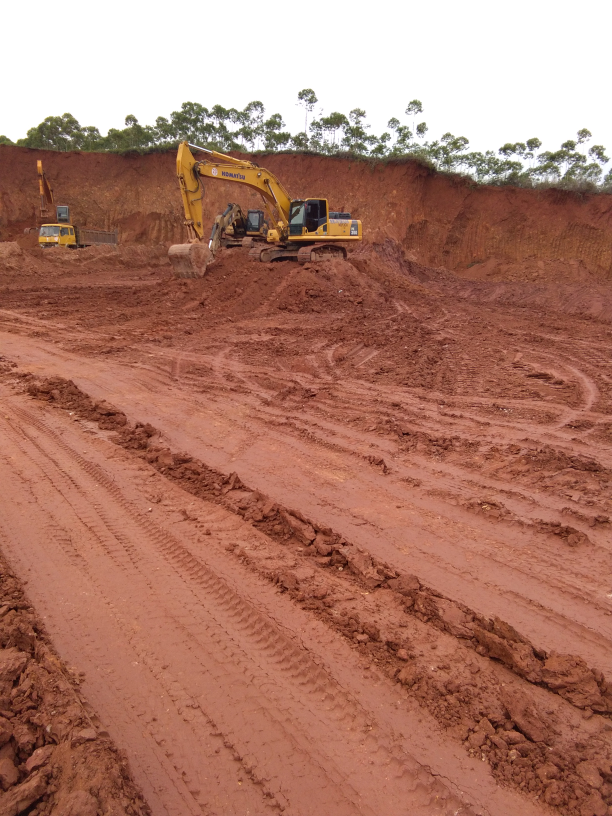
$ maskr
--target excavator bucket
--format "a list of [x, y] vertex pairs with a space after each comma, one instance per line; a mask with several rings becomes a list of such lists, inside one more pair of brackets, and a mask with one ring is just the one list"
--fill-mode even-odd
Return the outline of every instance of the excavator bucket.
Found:
[[197, 243], [172, 245], [169, 249], [168, 255], [174, 272], [174, 276], [178, 278], [200, 278], [204, 276], [206, 271], [207, 265], [213, 261], [213, 254], [205, 244]]

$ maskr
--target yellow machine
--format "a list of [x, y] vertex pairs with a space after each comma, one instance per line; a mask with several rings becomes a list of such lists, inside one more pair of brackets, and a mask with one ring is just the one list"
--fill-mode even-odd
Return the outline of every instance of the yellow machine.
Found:
[[77, 238], [75, 233], [75, 229], [72, 225], [56, 224], [45, 224], [40, 227], [38, 241], [40, 248], [46, 248], [58, 246], [70, 248], [76, 248], [77, 244]]
[[[72, 247], [76, 245], [76, 236], [74, 227], [70, 223], [70, 212], [68, 206], [60, 205], [55, 206], [53, 191], [43, 169], [41, 160], [37, 160], [37, 169], [39, 185], [40, 200], [39, 223], [43, 225], [39, 229], [39, 245], [43, 248], [54, 246]], [[49, 221], [55, 217], [55, 223]]]
[[[327, 199], [317, 198], [295, 200], [291, 198], [283, 185], [273, 173], [250, 162], [183, 142], [179, 145], [177, 157], [177, 172], [184, 208], [189, 243], [170, 247], [169, 256], [178, 277], [197, 277], [203, 274], [207, 264], [214, 257], [213, 246], [206, 247], [202, 244], [204, 233], [202, 219], [203, 178], [238, 183], [257, 191], [261, 196], [271, 224], [265, 235], [266, 243], [253, 246], [249, 254], [252, 258], [266, 262], [278, 259], [294, 259], [303, 263], [331, 257], [346, 257], [346, 248], [341, 244], [362, 240], [362, 226], [359, 220], [352, 219], [349, 213], [329, 212]], [[206, 159], [199, 161], [194, 158], [190, 148], [206, 154]]]
[[39, 182], [40, 200], [40, 219], [43, 223], [53, 216], [54, 201], [53, 192], [43, 169], [41, 160], [37, 160], [37, 169]]
[[225, 211], [216, 217], [208, 245], [214, 255], [220, 246], [227, 247], [243, 246], [251, 248], [256, 240], [266, 240], [269, 225], [262, 210], [248, 210], [246, 217], [238, 204], [229, 203]]
[[[116, 245], [118, 240], [116, 231], [110, 231], [75, 227], [70, 222], [70, 208], [65, 205], [55, 205], [53, 192], [42, 166], [42, 161], [38, 160], [37, 164], [40, 198], [40, 209], [39, 218], [41, 223], [38, 240], [39, 246], [43, 249], [54, 247], [61, 247], [75, 249], [95, 245], [105, 244]], [[54, 215], [57, 223], [44, 223]]]

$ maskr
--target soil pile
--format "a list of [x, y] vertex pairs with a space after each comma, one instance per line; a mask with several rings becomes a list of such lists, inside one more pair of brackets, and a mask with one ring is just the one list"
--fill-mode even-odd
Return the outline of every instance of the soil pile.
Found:
[[[566, 279], [607, 279], [612, 273], [612, 195], [581, 195], [554, 190], [538, 191], [509, 188], [477, 187], [467, 180], [439, 175], [413, 161], [379, 164], [336, 158], [286, 154], [256, 157], [258, 162], [277, 174], [294, 197], [325, 196], [336, 210], [347, 211], [363, 221], [365, 242], [380, 244], [389, 240], [399, 245], [411, 261], [461, 272], [465, 277], [481, 279], [557, 280], [561, 270]], [[83, 226], [118, 229], [121, 243], [171, 243], [185, 240], [182, 212], [175, 173], [175, 153], [121, 156], [108, 154], [64, 153], [0, 146], [0, 239], [14, 239], [26, 228], [35, 225], [38, 200], [35, 163], [40, 157], [54, 188], [57, 202], [70, 204], [73, 221]], [[203, 220], [210, 223], [229, 201], [236, 201], [246, 208], [261, 206], [259, 196], [231, 183], [206, 183]]]

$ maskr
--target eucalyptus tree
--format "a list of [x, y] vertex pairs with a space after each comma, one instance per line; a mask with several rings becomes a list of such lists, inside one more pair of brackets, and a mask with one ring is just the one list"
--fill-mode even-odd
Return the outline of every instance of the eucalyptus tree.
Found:
[[291, 141], [291, 135], [288, 131], [284, 131], [285, 124], [280, 113], [274, 113], [263, 124], [264, 132], [263, 130], [264, 145], [266, 150], [275, 151], [283, 148]]
[[336, 136], [339, 130], [345, 129], [350, 124], [348, 118], [343, 114], [339, 112], [333, 112], [325, 117], [321, 117], [320, 121], [322, 130], [326, 135], [325, 140], [328, 150], [333, 153], [336, 149]]
[[376, 138], [367, 133], [371, 125], [365, 124], [366, 111], [362, 109], [356, 108], [349, 112], [348, 122], [343, 129], [344, 133], [341, 146], [350, 152], [367, 155], [372, 144], [376, 142]]
[[308, 114], [312, 112], [318, 101], [317, 97], [313, 89], [302, 89], [298, 94], [298, 104], [305, 108], [305, 125], [304, 132], [308, 133]]

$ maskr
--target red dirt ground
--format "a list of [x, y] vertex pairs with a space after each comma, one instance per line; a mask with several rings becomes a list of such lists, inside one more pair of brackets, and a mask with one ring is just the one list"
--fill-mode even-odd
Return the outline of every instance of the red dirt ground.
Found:
[[[435, 240], [414, 255], [408, 244], [411, 220], [399, 242], [388, 235], [351, 253], [347, 262], [253, 264], [238, 250], [222, 252], [203, 280], [174, 280], [161, 245], [44, 254], [9, 242], [0, 245], [0, 483], [3, 487], [0, 547], [55, 647], [74, 672], [106, 763], [124, 749], [133, 778], [154, 814], [452, 814], [605, 816], [612, 813], [612, 392], [612, 294], [602, 248], [610, 236], [605, 197], [548, 201], [558, 215], [548, 223], [526, 191], [470, 191], [470, 197], [503, 195], [511, 210], [524, 200], [542, 239], [531, 261], [492, 254], [460, 275], [425, 261], [436, 256]], [[39, 798], [26, 813], [60, 813], [59, 800], [76, 789], [90, 795], [99, 814], [143, 807], [136, 793], [60, 776], [51, 759]], [[561, 263], [545, 250], [580, 223], [591, 223], [593, 255], [584, 242]], [[7, 707], [37, 685], [28, 676], [10, 680]], [[28, 784], [27, 761], [34, 744], [16, 756], [20, 784]], [[53, 749], [67, 761], [76, 721]], [[381, 173], [419, 174], [423, 169], [402, 164]], [[338, 163], [337, 191], [355, 170]], [[452, 183], [423, 175], [424, 187]]]

